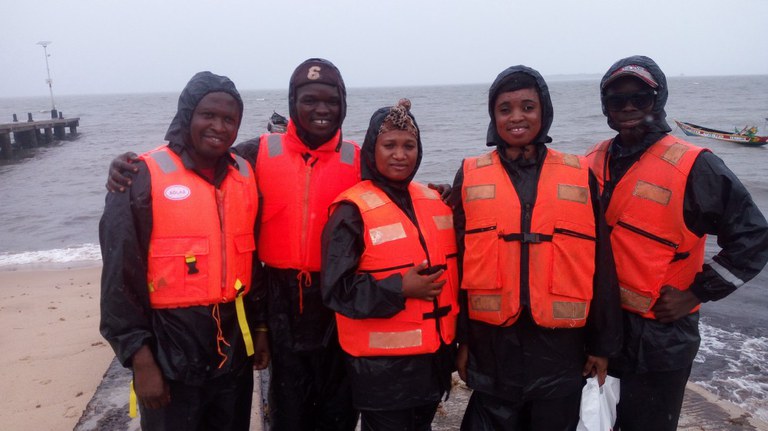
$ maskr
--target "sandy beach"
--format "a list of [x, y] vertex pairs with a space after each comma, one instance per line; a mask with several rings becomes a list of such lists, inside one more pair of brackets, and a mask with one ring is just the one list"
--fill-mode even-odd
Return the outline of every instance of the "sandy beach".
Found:
[[30, 429], [49, 430], [72, 430], [101, 381], [104, 372], [114, 356], [113, 351], [99, 334], [99, 287], [100, 267], [55, 270], [35, 269], [0, 270], [0, 342], [0, 380], [2, 384], [2, 398], [0, 412], [0, 428], [13, 431]]

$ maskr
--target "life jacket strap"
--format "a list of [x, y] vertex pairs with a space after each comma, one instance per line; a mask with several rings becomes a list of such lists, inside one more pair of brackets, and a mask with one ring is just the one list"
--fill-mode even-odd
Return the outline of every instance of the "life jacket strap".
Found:
[[553, 236], [544, 234], [527, 232], [522, 233], [500, 234], [500, 238], [507, 242], [515, 241], [519, 241], [522, 243], [536, 244], [547, 241], [552, 241]]
[[246, 349], [247, 356], [252, 356], [255, 352], [252, 336], [246, 317], [243, 299], [244, 286], [238, 278], [235, 283], [235, 288], [237, 292], [235, 301], [238, 323], [240, 327]]

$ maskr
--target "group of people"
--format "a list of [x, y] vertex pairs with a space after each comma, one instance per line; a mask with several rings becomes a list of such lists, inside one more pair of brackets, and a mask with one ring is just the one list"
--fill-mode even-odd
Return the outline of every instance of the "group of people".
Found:
[[[760, 272], [768, 259], [768, 224], [741, 182], [714, 154], [671, 135], [665, 112], [668, 90], [665, 75], [651, 58], [633, 55], [612, 65], [600, 82], [600, 101], [609, 126], [618, 133], [581, 156], [550, 149], [554, 109], [546, 82], [536, 70], [516, 65], [501, 72], [489, 89], [488, 153], [463, 160], [451, 187], [414, 182], [423, 154], [420, 130], [407, 99], [374, 111], [361, 148], [341, 135], [346, 111], [346, 89], [339, 70], [327, 60], [312, 58], [298, 65], [289, 81], [289, 121], [285, 132], [266, 134], [233, 147], [244, 110], [240, 96], [230, 79], [207, 72], [197, 73], [180, 94], [178, 110], [166, 134], [167, 144], [140, 156], [125, 154], [112, 162], [105, 208], [99, 229], [103, 261], [101, 330], [123, 365], [132, 369], [143, 429], [249, 430], [254, 370], [270, 367], [269, 414], [272, 430], [354, 430], [359, 419], [363, 430], [429, 430], [439, 402], [449, 395], [454, 369], [473, 391], [462, 420], [461, 430], [574, 430], [579, 420], [579, 405], [585, 376], [621, 378], [617, 430], [676, 430], [685, 387], [699, 343], [698, 304], [723, 298]], [[705, 235], [716, 234], [721, 251], [704, 262]]]

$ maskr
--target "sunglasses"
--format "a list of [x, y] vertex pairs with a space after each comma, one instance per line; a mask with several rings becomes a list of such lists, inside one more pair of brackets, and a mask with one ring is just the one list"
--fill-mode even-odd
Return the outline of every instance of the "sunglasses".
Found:
[[631, 102], [634, 107], [638, 109], [644, 109], [650, 106], [654, 103], [657, 94], [656, 90], [651, 92], [641, 92], [630, 94], [615, 94], [607, 96], [603, 96], [602, 102], [608, 111], [620, 111], [626, 106], [627, 102]]

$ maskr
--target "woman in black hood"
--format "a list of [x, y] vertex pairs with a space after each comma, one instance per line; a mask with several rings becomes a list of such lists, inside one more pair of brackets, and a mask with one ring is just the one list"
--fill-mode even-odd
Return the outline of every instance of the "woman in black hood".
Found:
[[579, 403], [585, 375], [597, 375], [602, 382], [606, 374], [607, 358], [620, 349], [620, 312], [614, 267], [604, 230], [605, 226], [598, 200], [596, 181], [582, 158], [546, 148], [552, 139], [548, 134], [554, 116], [547, 85], [538, 72], [525, 66], [513, 66], [500, 73], [488, 91], [490, 123], [485, 144], [496, 148], [485, 155], [464, 160], [454, 182], [452, 198], [462, 274], [460, 297], [461, 311], [457, 333], [459, 347], [457, 366], [461, 378], [474, 390], [462, 421], [461, 430], [574, 430], [579, 418]]
[[457, 277], [455, 241], [450, 208], [441, 201], [439, 193], [413, 180], [422, 157], [420, 134], [407, 99], [402, 99], [397, 106], [381, 108], [373, 114], [361, 152], [362, 182], [341, 194], [332, 207], [332, 213], [323, 233], [322, 289], [324, 303], [336, 312], [340, 344], [344, 350], [352, 388], [354, 405], [361, 411], [362, 430], [429, 430], [441, 397], [449, 391], [453, 359], [453, 340], [457, 312]]

